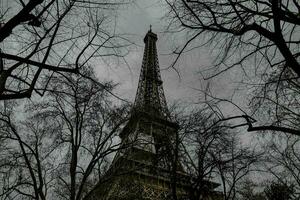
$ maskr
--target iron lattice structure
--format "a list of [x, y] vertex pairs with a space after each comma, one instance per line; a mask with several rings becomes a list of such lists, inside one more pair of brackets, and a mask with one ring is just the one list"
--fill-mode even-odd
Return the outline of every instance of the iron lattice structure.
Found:
[[[173, 156], [172, 147], [172, 142], [179, 128], [177, 124], [171, 121], [164, 94], [159, 67], [156, 45], [157, 37], [150, 29], [144, 39], [145, 46], [143, 59], [137, 92], [130, 120], [126, 125], [120, 134], [122, 141], [122, 148], [116, 155], [110, 168], [96, 187], [88, 196], [88, 200], [167, 200], [171, 199], [172, 194], [171, 188], [172, 183], [171, 176], [175, 176], [173, 171], [171, 175], [172, 167], [174, 167], [172, 160]], [[176, 186], [176, 193], [179, 200], [186, 200], [190, 189], [190, 182], [191, 178], [184, 172], [179, 162], [176, 165], [176, 175], [177, 179]]]
[[135, 100], [134, 107], [136, 110], [146, 112], [168, 120], [171, 120], [166, 101], [163, 88], [160, 72], [156, 46], [157, 36], [154, 32], [153, 34], [150, 28], [144, 39], [145, 46], [142, 64], [139, 80], [138, 87]]

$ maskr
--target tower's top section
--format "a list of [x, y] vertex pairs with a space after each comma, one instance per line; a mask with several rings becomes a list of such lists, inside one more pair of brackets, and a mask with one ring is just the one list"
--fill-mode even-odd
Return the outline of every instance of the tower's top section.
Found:
[[168, 110], [164, 93], [162, 83], [159, 66], [156, 46], [157, 36], [155, 33], [153, 33], [150, 25], [150, 29], [144, 38], [145, 45], [143, 58], [141, 70], [139, 80], [137, 92], [134, 105], [134, 110], [138, 112], [145, 112], [156, 117], [162, 118], [166, 120], [170, 120], [170, 115]]
[[[156, 34], [152, 32], [152, 27], [150, 24], [150, 28], [148, 32], [145, 36], [144, 39], [144, 43], [146, 44], [148, 39], [150, 38], [155, 41], [154, 42], [158, 41], [157, 40], [157, 35]], [[145, 49], [146, 51], [146, 48]]]

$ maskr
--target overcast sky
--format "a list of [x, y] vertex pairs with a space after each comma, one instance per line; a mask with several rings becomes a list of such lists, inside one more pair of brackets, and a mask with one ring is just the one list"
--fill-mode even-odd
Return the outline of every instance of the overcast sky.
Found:
[[[167, 21], [162, 19], [167, 9], [163, 0], [136, 0], [133, 5], [123, 6], [118, 12], [116, 22], [117, 32], [127, 35], [131, 41], [135, 43], [132, 47], [130, 53], [125, 58], [129, 65], [129, 68], [123, 63], [110, 67], [100, 62], [94, 63], [96, 72], [100, 80], [111, 80], [120, 84], [118, 88], [115, 92], [121, 97], [133, 102], [137, 88], [138, 80], [143, 57], [144, 46], [143, 39], [149, 29], [150, 23], [152, 26], [152, 31], [158, 35], [157, 48], [164, 89], [169, 106], [175, 101], [190, 102], [197, 102], [201, 93], [194, 89], [204, 89], [207, 83], [203, 79], [198, 72], [211, 64], [213, 58], [208, 49], [203, 48], [199, 48], [180, 59], [176, 67], [179, 73], [172, 69], [167, 69], [174, 60], [174, 56], [170, 55], [177, 43], [181, 41], [179, 37], [173, 39], [172, 35], [164, 33]], [[213, 89], [214, 93], [223, 96], [230, 87], [229, 78], [224, 74], [211, 82], [210, 85]], [[16, 2], [7, 0], [3, 2], [0, 0], [2, 6], [7, 8], [9, 3]], [[230, 78], [234, 75], [230, 73]]]
[[181, 101], [188, 101], [197, 99], [198, 93], [191, 87], [199, 88], [202, 82], [199, 79], [197, 72], [200, 66], [208, 65], [210, 62], [210, 58], [205, 50], [200, 50], [192, 55], [181, 60], [179, 66], [180, 78], [174, 70], [171, 69], [165, 70], [170, 65], [174, 58], [168, 54], [172, 51], [172, 47], [174, 47], [174, 42], [164, 32], [164, 27], [167, 23], [161, 19], [164, 15], [166, 10], [161, 1], [157, 1], [137, 0], [135, 5], [128, 8], [125, 8], [120, 12], [118, 22], [120, 32], [125, 33], [132, 34], [131, 38], [136, 44], [136, 49], [133, 49], [126, 59], [130, 66], [130, 70], [125, 66], [118, 66], [108, 69], [103, 69], [103, 67], [97, 67], [96, 70], [100, 78], [109, 77], [115, 81], [120, 83], [119, 89], [117, 91], [118, 95], [131, 101], [134, 101], [134, 98], [137, 87], [140, 70], [142, 62], [144, 47], [143, 38], [149, 29], [150, 23], [152, 26], [152, 31], [158, 34], [157, 46], [160, 66], [166, 97], [169, 103], [180, 100]]
[[[133, 103], [135, 96], [143, 57], [144, 45], [143, 38], [149, 29], [150, 23], [152, 26], [152, 31], [158, 35], [157, 47], [160, 66], [164, 89], [168, 105], [178, 101], [188, 105], [193, 105], [203, 99], [203, 94], [196, 89], [204, 90], [208, 82], [203, 80], [203, 78], [198, 72], [212, 64], [213, 57], [211, 52], [203, 47], [191, 52], [180, 59], [177, 66], [180, 76], [172, 69], [167, 69], [174, 60], [173, 56], [169, 55], [174, 49], [174, 45], [178, 40], [178, 38], [170, 38], [164, 31], [167, 22], [161, 19], [164, 16], [166, 9], [162, 4], [161, 0], [154, 1], [142, 0], [138, 0], [135, 5], [121, 11], [119, 15], [118, 24], [121, 33], [126, 33], [131, 35], [131, 40], [136, 43], [135, 47], [125, 59], [129, 63], [130, 69], [125, 65], [118, 65], [108, 69], [107, 66], [96, 66], [96, 72], [100, 80], [107, 78], [112, 80], [120, 84], [118, 88], [115, 92], [120, 97], [128, 100]], [[236, 86], [236, 81], [239, 75], [233, 70], [222, 74], [222, 75], [210, 80], [210, 87], [214, 95], [218, 97], [228, 97]], [[231, 105], [226, 103], [221, 106], [223, 114], [232, 116], [238, 113], [238, 110]], [[234, 95], [234, 100], [241, 108], [247, 97], [244, 93]], [[246, 143], [251, 142], [249, 135], [246, 133], [241, 136]]]
[[[187, 55], [181, 57], [176, 67], [179, 73], [172, 69], [167, 69], [175, 59], [170, 53], [175, 49], [176, 43], [183, 42], [182, 38], [174, 38], [173, 35], [164, 33], [167, 21], [162, 19], [166, 12], [167, 8], [163, 0], [136, 0], [133, 5], [124, 6], [118, 11], [117, 16], [116, 25], [118, 33], [125, 34], [136, 45], [132, 45], [130, 53], [125, 58], [130, 67], [126, 66], [124, 62], [111, 67], [99, 62], [94, 63], [96, 73], [100, 80], [111, 80], [120, 84], [115, 93], [122, 98], [126, 99], [133, 102], [137, 88], [138, 81], [143, 57], [144, 45], [143, 38], [149, 29], [150, 23], [152, 26], [152, 31], [158, 35], [157, 47], [160, 66], [165, 94], [169, 105], [176, 101], [180, 101], [186, 103], [201, 101], [201, 93], [195, 89], [204, 89], [207, 83], [199, 73], [199, 71], [212, 64], [213, 57], [211, 52], [205, 48], [198, 48]], [[222, 97], [229, 95], [232, 88], [232, 80], [236, 80], [236, 76], [231, 69], [229, 73], [224, 73], [214, 79], [210, 80], [210, 86], [215, 96]], [[232, 113], [232, 107], [226, 107], [227, 113]], [[5, 5], [10, 3], [10, 0], [5, 0]]]

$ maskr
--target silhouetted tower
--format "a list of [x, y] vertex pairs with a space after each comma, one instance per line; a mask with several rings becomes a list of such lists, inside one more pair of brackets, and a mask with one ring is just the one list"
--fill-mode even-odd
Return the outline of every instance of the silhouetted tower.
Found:
[[164, 94], [160, 72], [156, 47], [157, 35], [152, 33], [151, 29], [146, 35], [144, 39], [145, 46], [143, 60], [140, 75], [139, 81], [134, 107], [137, 110], [141, 112], [146, 112], [157, 117], [167, 120], [171, 120], [169, 112], [167, 107], [166, 100]]
[[131, 118], [120, 134], [122, 141], [122, 149], [116, 155], [110, 168], [96, 188], [90, 195], [89, 199], [106, 199], [104, 200], [135, 199], [160, 200], [171, 199], [172, 194], [171, 189], [176, 176], [176, 190], [178, 195], [178, 199], [185, 199], [187, 193], [189, 178], [184, 172], [178, 161], [176, 164], [176, 170], [174, 170], [175, 163], [174, 156], [174, 140], [179, 126], [171, 120], [163, 90], [163, 84], [160, 73], [156, 46], [157, 36], [150, 28], [144, 39], [145, 46], [143, 59], [135, 102], [131, 112]]

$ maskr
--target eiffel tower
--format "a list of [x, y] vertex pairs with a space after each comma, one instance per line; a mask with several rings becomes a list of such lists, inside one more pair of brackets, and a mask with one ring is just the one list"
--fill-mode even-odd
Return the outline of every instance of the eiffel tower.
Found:
[[116, 155], [110, 168], [101, 182], [89, 196], [89, 200], [157, 200], [163, 200], [172, 199], [172, 195], [176, 194], [178, 200], [182, 200], [187, 199], [190, 178], [183, 170], [179, 162], [174, 160], [174, 149], [172, 145], [179, 127], [178, 124], [172, 121], [167, 105], [164, 93], [159, 67], [156, 45], [157, 35], [151, 31], [151, 26], [150, 29], [144, 38], [145, 48], [136, 96], [130, 119], [120, 134], [123, 148]]

